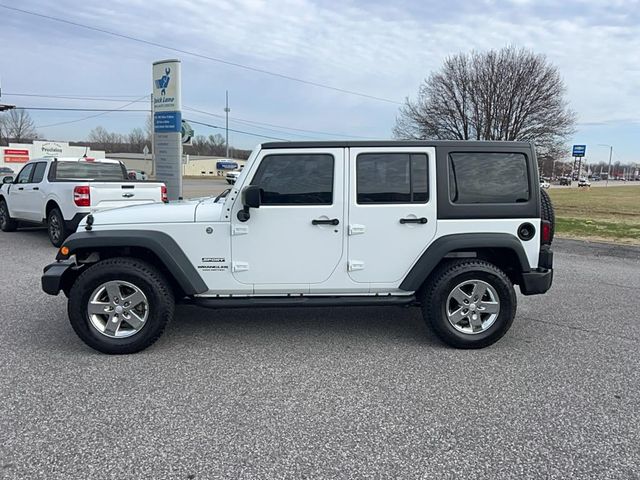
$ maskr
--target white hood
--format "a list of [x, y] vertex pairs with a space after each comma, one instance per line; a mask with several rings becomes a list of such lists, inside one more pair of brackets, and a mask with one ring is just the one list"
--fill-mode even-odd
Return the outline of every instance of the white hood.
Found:
[[[145, 224], [172, 223], [195, 222], [195, 210], [202, 199], [188, 200], [166, 203], [157, 203], [117, 208], [99, 211], [92, 214], [94, 219], [93, 224], [97, 227], [103, 225], [128, 224]], [[81, 222], [80, 226], [85, 226], [86, 218]]]

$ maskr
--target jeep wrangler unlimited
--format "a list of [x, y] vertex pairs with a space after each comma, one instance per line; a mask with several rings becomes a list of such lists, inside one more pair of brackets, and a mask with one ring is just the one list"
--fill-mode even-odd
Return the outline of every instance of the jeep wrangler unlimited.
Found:
[[552, 284], [553, 209], [546, 193], [540, 189], [534, 146], [519, 142], [431, 141], [328, 141], [261, 144], [252, 154], [234, 186], [215, 198], [128, 207], [99, 212], [86, 218], [60, 248], [56, 262], [46, 267], [41, 281], [44, 291], [55, 296], [62, 290], [68, 298], [68, 315], [75, 332], [91, 347], [109, 354], [133, 353], [152, 345], [174, 315], [175, 302], [187, 302], [208, 308], [308, 306], [416, 305], [439, 338], [454, 348], [480, 348], [498, 341], [510, 328], [516, 312], [515, 284], [524, 295], [543, 294]]

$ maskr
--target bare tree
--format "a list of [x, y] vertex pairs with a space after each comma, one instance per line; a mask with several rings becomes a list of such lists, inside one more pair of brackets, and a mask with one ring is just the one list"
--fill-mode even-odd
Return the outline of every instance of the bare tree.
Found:
[[28, 112], [23, 109], [14, 109], [4, 113], [0, 120], [0, 139], [3, 135], [8, 141], [22, 142], [23, 141], [36, 139], [37, 135], [34, 122]]
[[98, 126], [90, 131], [88, 139], [94, 148], [102, 150], [108, 153], [112, 153], [121, 150], [121, 146], [124, 142], [123, 136], [119, 133], [107, 131], [104, 127]]
[[393, 132], [396, 137], [408, 139], [515, 140], [534, 141], [542, 156], [555, 156], [562, 151], [564, 141], [574, 132], [575, 114], [569, 108], [565, 95], [566, 89], [557, 68], [548, 61], [544, 55], [537, 55], [525, 49], [507, 47], [496, 51], [462, 53], [447, 58], [440, 70], [431, 74], [420, 86], [416, 101], [408, 99], [401, 108]]
[[127, 136], [126, 140], [129, 145], [129, 147], [133, 152], [142, 153], [144, 146], [148, 144], [148, 142], [144, 131], [140, 128], [134, 128]]

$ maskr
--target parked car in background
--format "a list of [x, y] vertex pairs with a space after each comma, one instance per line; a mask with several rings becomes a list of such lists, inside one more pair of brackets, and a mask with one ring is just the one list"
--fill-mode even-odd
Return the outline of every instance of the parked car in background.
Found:
[[564, 186], [571, 186], [571, 184], [572, 182], [570, 177], [561, 177], [559, 180], [559, 185]]
[[226, 175], [226, 182], [232, 185], [235, 184], [236, 181], [242, 172], [242, 169], [228, 172]]
[[103, 159], [84, 158], [48, 158], [34, 159], [26, 163], [16, 178], [4, 176], [0, 191], [0, 229], [5, 232], [15, 231], [20, 222], [47, 225], [51, 243], [55, 246], [60, 246], [68, 236], [76, 230], [81, 219], [91, 212], [104, 209], [166, 201], [167, 195], [166, 186], [162, 183], [140, 182], [129, 179], [125, 166], [120, 161]]
[[590, 187], [591, 185], [591, 184], [586, 178], [582, 177], [578, 182], [578, 187]]
[[129, 170], [128, 171], [128, 175], [129, 179], [134, 180], [140, 180], [144, 181], [148, 180], [148, 177], [145, 171]]
[[1, 179], [6, 176], [11, 176], [15, 175], [15, 173], [12, 169], [8, 167], [3, 166], [1, 167], [0, 168], [0, 179]]
[[540, 187], [546, 189], [550, 188], [550, 184], [549, 182], [545, 180], [541, 180], [540, 185]]

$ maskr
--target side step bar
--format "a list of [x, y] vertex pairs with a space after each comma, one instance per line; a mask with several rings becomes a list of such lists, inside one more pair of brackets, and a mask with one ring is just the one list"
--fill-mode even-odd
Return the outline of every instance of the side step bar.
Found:
[[207, 308], [254, 308], [277, 307], [316, 307], [339, 306], [406, 306], [416, 303], [415, 295], [405, 296], [386, 296], [297, 296], [275, 297], [195, 297], [188, 299], [184, 303]]

